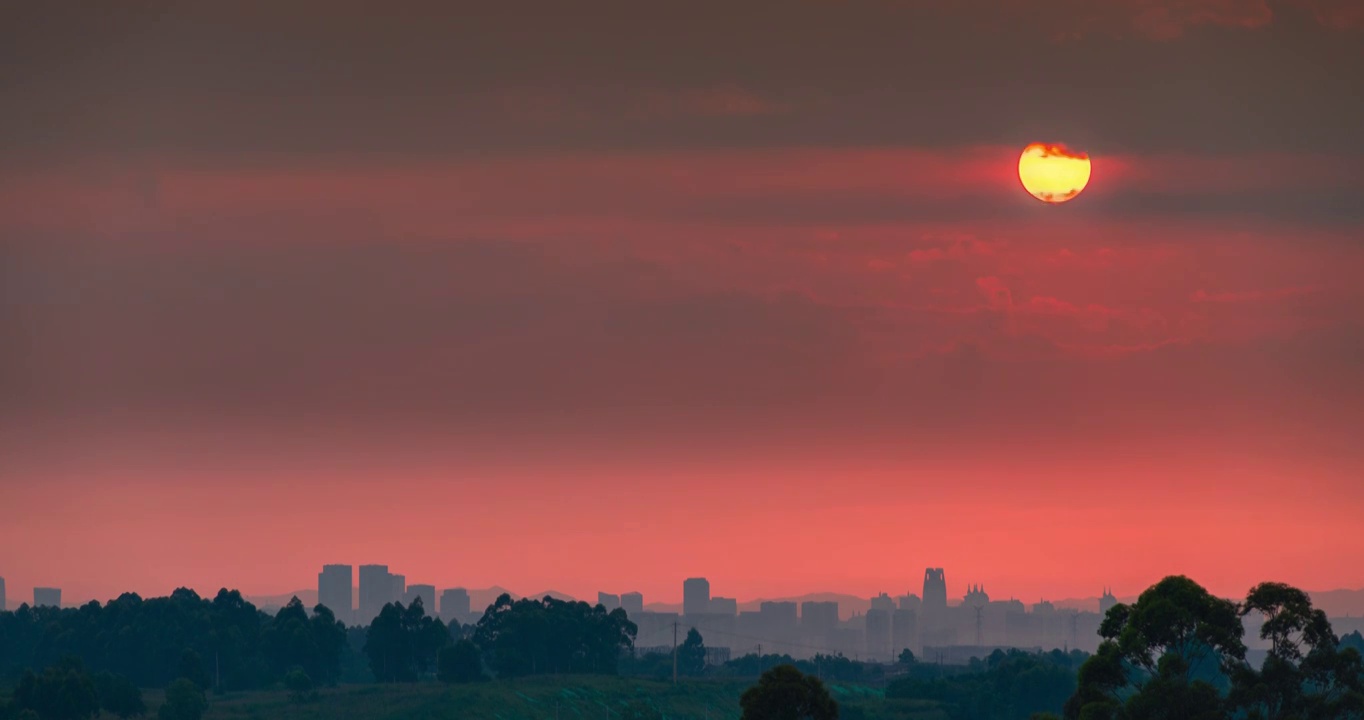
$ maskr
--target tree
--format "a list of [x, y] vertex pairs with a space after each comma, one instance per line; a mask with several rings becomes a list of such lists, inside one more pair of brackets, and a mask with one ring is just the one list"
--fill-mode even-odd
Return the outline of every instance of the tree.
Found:
[[207, 707], [207, 701], [203, 690], [193, 682], [185, 678], [181, 678], [170, 684], [165, 691], [165, 701], [158, 713], [159, 720], [200, 720]]
[[540, 600], [526, 599], [512, 601], [509, 595], [503, 594], [488, 608], [476, 626], [473, 637], [489, 666], [498, 677], [514, 677], [544, 673], [617, 673], [622, 652], [632, 648], [637, 629], [620, 608], [608, 612], [601, 605], [591, 606], [584, 602], [568, 602], [546, 597]]
[[141, 716], [146, 713], [146, 707], [140, 689], [125, 676], [102, 671], [94, 676], [93, 680], [99, 700], [100, 709], [125, 720], [130, 717]]
[[385, 605], [370, 624], [363, 651], [368, 658], [371, 671], [379, 682], [415, 681], [417, 676], [410, 639], [404, 626], [403, 609], [400, 603], [391, 603]]
[[438, 679], [447, 683], [467, 683], [485, 680], [482, 664], [482, 660], [478, 647], [470, 640], [466, 638], [440, 650], [438, 657]]
[[704, 673], [706, 666], [706, 649], [701, 634], [694, 628], [690, 628], [684, 641], [677, 651], [678, 670], [680, 674], [688, 676], [699, 676]]
[[347, 649], [347, 629], [344, 623], [336, 619], [334, 613], [323, 605], [317, 604], [310, 622], [310, 631], [314, 653], [308, 672], [320, 682], [329, 685], [335, 684], [340, 677], [342, 656]]
[[837, 720], [839, 716], [838, 707], [819, 678], [802, 673], [793, 665], [780, 665], [769, 670], [762, 675], [756, 684], [745, 691], [740, 700], [742, 711], [742, 720]]
[[88, 720], [99, 712], [98, 696], [93, 682], [78, 659], [69, 656], [56, 665], [45, 669], [40, 676], [26, 670], [14, 692], [12, 703], [17, 711], [31, 710], [42, 720]]
[[283, 680], [285, 687], [290, 693], [292, 699], [296, 702], [302, 702], [308, 699], [314, 692], [314, 684], [312, 678], [300, 667], [294, 667], [285, 675]]
[[1271, 642], [1270, 652], [1259, 671], [1245, 664], [1235, 669], [1230, 700], [1232, 706], [1254, 720], [1299, 720], [1364, 718], [1364, 677], [1358, 652], [1351, 648], [1342, 648], [1324, 612], [1313, 607], [1309, 596], [1303, 591], [1283, 583], [1262, 583], [1251, 590], [1240, 610], [1242, 615], [1259, 614], [1263, 620], [1259, 637]]
[[211, 684], [210, 679], [200, 655], [192, 649], [184, 649], [177, 667], [178, 677], [189, 680], [202, 690], [207, 690]]
[[1223, 704], [1214, 682], [1226, 683], [1226, 676], [1244, 662], [1246, 649], [1242, 641], [1244, 631], [1235, 603], [1215, 597], [1187, 577], [1170, 576], [1143, 592], [1134, 605], [1119, 604], [1111, 608], [1101, 624], [1100, 635], [1104, 638], [1097, 653], [1080, 668], [1078, 689], [1066, 706], [1066, 717], [1072, 720], [1084, 718], [1137, 717], [1163, 717], [1149, 714], [1157, 708], [1180, 707], [1183, 718], [1215, 717]]
[[916, 657], [909, 648], [904, 648], [898, 657], [898, 663], [903, 666], [913, 666], [917, 661]]

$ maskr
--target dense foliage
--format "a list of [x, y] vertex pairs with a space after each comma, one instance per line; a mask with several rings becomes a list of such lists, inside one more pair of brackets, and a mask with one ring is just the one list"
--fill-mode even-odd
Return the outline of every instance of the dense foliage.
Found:
[[[1364, 718], [1364, 672], [1359, 653], [1352, 647], [1343, 647], [1321, 611], [1313, 608], [1306, 593], [1282, 583], [1264, 583], [1251, 590], [1243, 604], [1216, 598], [1186, 577], [1169, 577], [1144, 592], [1135, 604], [1112, 607], [1099, 630], [1104, 639], [1095, 655], [1080, 668], [1077, 692], [1065, 706], [1067, 720], [1137, 720], [1178, 716], [1198, 720], [1359, 720]], [[1260, 637], [1271, 645], [1267, 658], [1258, 669], [1247, 662], [1242, 617], [1254, 614], [1262, 618]]]
[[1037, 654], [1014, 650], [1007, 652], [996, 650], [985, 660], [974, 659], [964, 672], [943, 673], [942, 667], [906, 662], [907, 676], [887, 684], [885, 694], [888, 699], [931, 699], [942, 703], [952, 717], [976, 720], [1008, 720], [1028, 717], [1034, 713], [1060, 711], [1076, 688], [1076, 670], [1088, 655], [1077, 651], [1069, 653], [1056, 650], [1049, 653]]
[[783, 664], [764, 672], [756, 684], [741, 695], [742, 720], [839, 720], [839, 708], [820, 679], [803, 673], [793, 665]]
[[602, 605], [593, 606], [583, 602], [569, 602], [546, 597], [541, 600], [523, 599], [514, 601], [504, 593], [487, 610], [475, 627], [473, 639], [483, 653], [485, 660], [497, 677], [508, 678], [537, 674], [566, 673], [617, 674], [621, 654], [632, 649], [637, 628], [620, 608], [608, 612]]
[[438, 680], [449, 683], [465, 683], [481, 681], [486, 678], [479, 649], [469, 638], [462, 638], [449, 647], [442, 648], [438, 656]]
[[381, 682], [410, 682], [435, 671], [438, 653], [452, 642], [449, 630], [440, 619], [426, 615], [422, 600], [419, 596], [406, 608], [400, 602], [385, 605], [369, 627], [364, 647], [373, 676]]
[[222, 590], [210, 601], [187, 589], [178, 589], [168, 597], [143, 599], [135, 594], [125, 594], [105, 605], [94, 601], [78, 608], [20, 607], [17, 611], [0, 613], [0, 680], [17, 678], [26, 670], [54, 667], [65, 657], [74, 656], [95, 674], [104, 671], [125, 675], [136, 687], [164, 687], [183, 676], [202, 689], [215, 685], [230, 690], [266, 687], [281, 679], [290, 667], [301, 666], [318, 682], [333, 683], [339, 677], [341, 657], [346, 647], [346, 630], [325, 607], [318, 606], [311, 618], [296, 599], [273, 616], [260, 612], [236, 591]]

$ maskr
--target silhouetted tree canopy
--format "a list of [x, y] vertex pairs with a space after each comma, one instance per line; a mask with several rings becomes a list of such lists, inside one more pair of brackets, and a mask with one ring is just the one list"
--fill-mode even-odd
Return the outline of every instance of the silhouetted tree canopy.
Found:
[[285, 687], [290, 693], [291, 699], [297, 702], [302, 702], [308, 699], [314, 692], [314, 683], [311, 677], [306, 673], [302, 667], [294, 667], [285, 674], [283, 682]]
[[364, 647], [372, 673], [381, 682], [410, 682], [435, 670], [437, 655], [441, 649], [451, 644], [451, 637], [448, 630], [440, 620], [426, 615], [421, 597], [417, 597], [405, 609], [400, 602], [385, 605], [370, 626]]
[[1246, 650], [1242, 640], [1244, 632], [1236, 603], [1213, 596], [1186, 576], [1169, 576], [1142, 593], [1134, 605], [1119, 604], [1110, 609], [1100, 626], [1100, 634], [1104, 639], [1095, 655], [1081, 667], [1077, 692], [1067, 703], [1066, 717], [1073, 720], [1084, 717], [1148, 717], [1153, 708], [1176, 706], [1185, 708], [1188, 718], [1200, 718], [1220, 710], [1220, 695], [1216, 684], [1225, 684], [1226, 673], [1244, 662]]
[[1037, 654], [1016, 650], [996, 650], [983, 660], [975, 659], [966, 667], [945, 674], [939, 666], [911, 664], [908, 676], [891, 682], [885, 689], [885, 697], [895, 699], [930, 699], [943, 703], [955, 717], [983, 720], [1010, 720], [1027, 717], [1032, 713], [1059, 712], [1076, 689], [1076, 670], [1087, 657], [1084, 653], [1055, 651]]
[[700, 676], [706, 671], [706, 648], [701, 634], [694, 627], [688, 630], [684, 641], [677, 649], [677, 661], [679, 674], [687, 676]]
[[144, 715], [147, 710], [140, 690], [125, 676], [106, 672], [97, 673], [93, 678], [99, 701], [101, 711], [109, 713], [123, 719]]
[[19, 711], [30, 710], [42, 720], [86, 720], [99, 713], [99, 701], [95, 685], [77, 658], [69, 657], [37, 674], [30, 671], [24, 673], [13, 695], [13, 707]]
[[[1359, 654], [1353, 648], [1342, 648], [1323, 612], [1313, 608], [1308, 594], [1282, 583], [1264, 583], [1252, 589], [1243, 604], [1215, 598], [1187, 578], [1171, 576], [1144, 592], [1133, 606], [1115, 605], [1102, 623], [1100, 651], [1080, 669], [1077, 693], [1067, 702], [1065, 716], [1070, 720], [1144, 720], [1148, 718], [1187, 718], [1195, 720], [1357, 720], [1364, 718], [1364, 673]], [[1247, 663], [1241, 618], [1254, 613], [1263, 619], [1259, 636], [1271, 644], [1267, 658], [1258, 670]]]
[[745, 691], [741, 697], [742, 720], [838, 720], [840, 710], [821, 680], [813, 676], [804, 674], [793, 665], [786, 664], [777, 666], [763, 673], [756, 684]]
[[480, 651], [473, 641], [467, 638], [462, 638], [450, 646], [441, 649], [438, 656], [438, 680], [449, 683], [465, 683], [481, 681], [485, 679]]
[[1280, 583], [1264, 583], [1252, 589], [1241, 607], [1241, 615], [1259, 614], [1263, 620], [1259, 636], [1271, 643], [1270, 652], [1259, 671], [1245, 664], [1233, 672], [1234, 685], [1229, 700], [1231, 710], [1243, 712], [1253, 720], [1314, 720], [1364, 718], [1364, 673], [1358, 652], [1352, 648], [1342, 648], [1323, 611], [1313, 608], [1309, 596], [1299, 589]]
[[569, 602], [547, 597], [541, 600], [523, 599], [513, 602], [508, 594], [503, 594], [490, 606], [476, 626], [473, 637], [489, 666], [498, 677], [513, 677], [545, 673], [617, 673], [621, 653], [632, 648], [637, 629], [621, 608], [607, 612], [604, 607], [583, 602]]
[[222, 590], [210, 601], [187, 589], [178, 589], [167, 597], [144, 599], [130, 592], [104, 605], [94, 601], [78, 608], [22, 607], [12, 612], [0, 612], [0, 678], [17, 679], [23, 671], [51, 667], [66, 655], [77, 656], [90, 671], [119, 673], [135, 687], [164, 687], [177, 678], [186, 677], [203, 689], [221, 683], [223, 690], [262, 688], [279, 680], [291, 665], [301, 665], [317, 680], [331, 683], [338, 678], [342, 655], [347, 651], [346, 634], [329, 612], [318, 611], [311, 619], [296, 601], [271, 617], [243, 599], [239, 592]]
[[188, 679], [181, 678], [170, 684], [165, 691], [165, 701], [158, 711], [158, 720], [200, 720], [207, 707], [207, 700], [203, 690]]

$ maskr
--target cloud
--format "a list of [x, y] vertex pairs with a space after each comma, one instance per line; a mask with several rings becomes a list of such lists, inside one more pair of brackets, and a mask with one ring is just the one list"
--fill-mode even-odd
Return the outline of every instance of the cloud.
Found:
[[778, 114], [790, 111], [790, 106], [764, 98], [753, 92], [733, 85], [721, 85], [712, 87], [659, 91], [644, 93], [640, 100], [638, 112], [645, 117], [663, 116], [667, 117], [689, 115], [708, 118], [727, 117], [741, 118]]
[[1295, 297], [1319, 292], [1321, 288], [1311, 287], [1288, 287], [1268, 290], [1251, 290], [1247, 291], [1210, 293], [1200, 289], [1190, 295], [1190, 301], [1197, 303], [1242, 303]]

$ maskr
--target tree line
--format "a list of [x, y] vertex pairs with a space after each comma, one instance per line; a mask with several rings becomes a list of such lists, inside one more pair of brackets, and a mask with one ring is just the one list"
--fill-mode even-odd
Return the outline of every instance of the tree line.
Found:
[[[1241, 603], [1216, 597], [1185, 576], [1171, 576], [1144, 591], [1133, 605], [1118, 604], [1107, 613], [1099, 631], [1103, 639], [1095, 655], [1079, 667], [1077, 691], [1063, 707], [1066, 720], [1141, 720], [1176, 716], [1193, 720], [1364, 720], [1364, 672], [1358, 632], [1343, 642], [1335, 634], [1324, 612], [1313, 607], [1307, 593], [1283, 583], [1258, 584]], [[1259, 668], [1248, 662], [1242, 619], [1249, 617], [1261, 620], [1259, 636], [1271, 646]]]
[[136, 687], [162, 688], [186, 676], [202, 688], [219, 687], [228, 691], [272, 686], [294, 668], [300, 668], [317, 682], [333, 683], [340, 673], [340, 659], [347, 646], [345, 628], [326, 607], [316, 606], [311, 615], [296, 598], [272, 615], [260, 611], [235, 591], [222, 590], [210, 601], [187, 589], [178, 589], [167, 597], [144, 599], [135, 594], [125, 594], [106, 604], [91, 602], [78, 608], [20, 607], [17, 611], [0, 613], [0, 678], [12, 683], [28, 672], [56, 666], [72, 657], [90, 672], [121, 675]]

